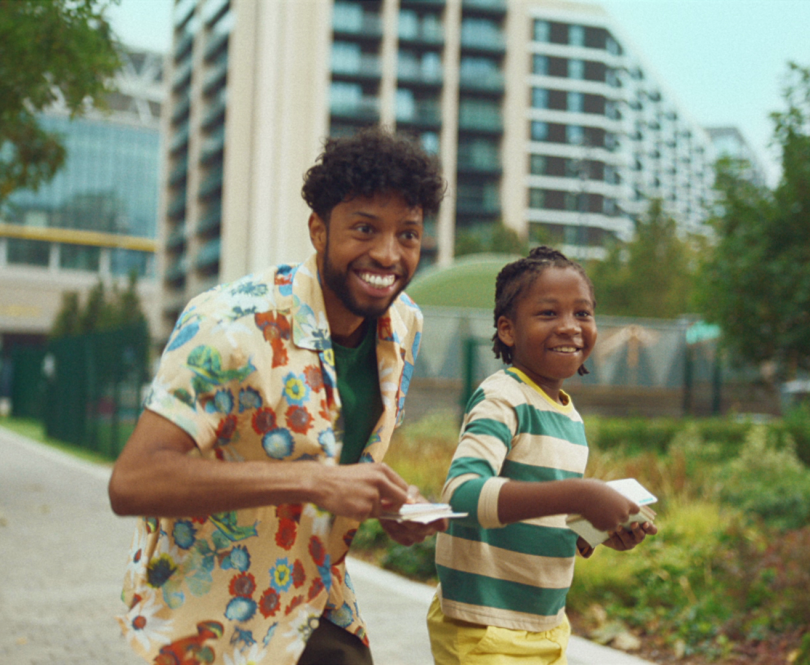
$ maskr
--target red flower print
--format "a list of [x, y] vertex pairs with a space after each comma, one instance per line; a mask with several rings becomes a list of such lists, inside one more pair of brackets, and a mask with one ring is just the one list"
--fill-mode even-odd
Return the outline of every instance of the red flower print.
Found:
[[343, 538], [344, 544], [348, 547], [350, 546], [357, 531], [357, 529], [351, 529], [344, 534]]
[[141, 602], [142, 598], [139, 594], [135, 594], [133, 597], [131, 602], [129, 606], [129, 610], [136, 606], [139, 602]]
[[229, 415], [219, 423], [216, 433], [217, 441], [216, 445], [223, 445], [227, 443], [233, 435], [236, 430], [237, 423], [237, 419], [235, 415]]
[[262, 330], [264, 335], [265, 340], [269, 342], [273, 351], [272, 367], [279, 367], [287, 364], [288, 360], [285, 341], [290, 339], [291, 329], [290, 322], [283, 314], [276, 312], [263, 312], [254, 315], [254, 320], [258, 328]]
[[304, 375], [307, 385], [314, 391], [320, 391], [323, 387], [323, 377], [320, 368], [314, 365], [309, 365], [304, 368]]
[[280, 606], [279, 596], [276, 590], [272, 588], [268, 588], [262, 595], [259, 602], [259, 610], [264, 617], [268, 618], [276, 614]]
[[303, 595], [299, 595], [292, 599], [292, 600], [286, 608], [285, 611], [285, 615], [289, 615], [295, 608], [303, 603], [304, 599]]
[[330, 421], [332, 420], [330, 411], [328, 409], [327, 404], [325, 400], [321, 400], [320, 404], [319, 413], [318, 411], [319, 416], [325, 420]]
[[297, 524], [294, 520], [288, 519], [280, 519], [279, 524], [278, 531], [276, 532], [275, 539], [278, 546], [288, 551], [293, 545], [295, 541], [297, 530]]
[[274, 282], [276, 286], [281, 286], [290, 285], [292, 282], [292, 278], [293, 274], [291, 270], [288, 272], [276, 273]]
[[290, 430], [302, 434], [306, 434], [308, 429], [312, 427], [313, 419], [305, 407], [302, 407], [293, 405], [288, 408], [285, 414], [287, 425]]
[[303, 566], [300, 560], [296, 560], [293, 567], [293, 571], [292, 576], [294, 587], [297, 588], [301, 587], [304, 584], [306, 576]]
[[276, 514], [279, 519], [291, 519], [299, 523], [303, 508], [301, 504], [281, 504], [276, 507]]
[[310, 538], [309, 547], [309, 552], [317, 566], [322, 566], [324, 563], [326, 555], [326, 550], [322, 542], [319, 537], [315, 536]]
[[323, 581], [319, 578], [315, 578], [310, 586], [308, 593], [308, 601], [313, 599], [322, 592], [325, 588]]
[[229, 590], [232, 596], [251, 597], [256, 588], [256, 584], [254, 576], [250, 573], [243, 572], [237, 575], [232, 578], [229, 586]]
[[393, 331], [390, 316], [386, 316], [378, 319], [378, 339], [389, 340], [393, 338]]
[[271, 430], [276, 428], [276, 417], [274, 411], [268, 407], [264, 407], [257, 410], [254, 414], [252, 420], [252, 425], [255, 432], [259, 434], [263, 434]]

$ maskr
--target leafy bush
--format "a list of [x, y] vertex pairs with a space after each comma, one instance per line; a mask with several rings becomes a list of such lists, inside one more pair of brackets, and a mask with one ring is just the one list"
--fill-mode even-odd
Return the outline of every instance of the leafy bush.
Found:
[[408, 547], [393, 542], [382, 561], [383, 567], [411, 578], [423, 581], [431, 580], [436, 578], [435, 558], [435, 536], [431, 536], [421, 543]]
[[723, 480], [722, 500], [737, 507], [750, 515], [762, 518], [772, 527], [780, 530], [797, 529], [810, 523], [810, 470], [798, 460], [791, 444], [777, 450], [769, 441], [768, 431], [762, 425], [752, 428], [739, 455], [725, 466], [720, 475]]
[[352, 542], [352, 547], [361, 550], [374, 550], [386, 546], [389, 542], [389, 538], [377, 519], [368, 519], [361, 523], [356, 533]]

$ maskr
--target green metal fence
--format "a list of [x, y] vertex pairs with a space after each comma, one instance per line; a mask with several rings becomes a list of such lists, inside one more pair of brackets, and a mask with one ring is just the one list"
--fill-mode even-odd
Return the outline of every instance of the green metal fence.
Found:
[[111, 459], [117, 457], [133, 428], [141, 409], [141, 389], [148, 380], [148, 359], [149, 337], [144, 324], [130, 327], [56, 339], [43, 348], [25, 348], [12, 350], [13, 373], [12, 380], [12, 414], [16, 417], [36, 418], [44, 422], [48, 436], [91, 450]]

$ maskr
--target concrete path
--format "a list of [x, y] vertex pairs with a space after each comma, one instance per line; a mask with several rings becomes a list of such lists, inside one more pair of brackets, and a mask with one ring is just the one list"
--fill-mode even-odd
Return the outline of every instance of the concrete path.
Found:
[[[91, 464], [27, 439], [0, 427], [0, 664], [5, 665], [136, 665], [144, 663], [130, 651], [113, 617], [121, 611], [120, 592], [129, 545], [134, 528], [134, 519], [117, 518], [110, 510], [106, 490], [110, 467]], [[430, 586], [412, 582], [353, 558], [348, 564], [368, 625], [376, 665], [432, 665], [424, 617], [433, 591]], [[569, 665], [643, 665], [646, 661], [574, 637], [569, 650]]]

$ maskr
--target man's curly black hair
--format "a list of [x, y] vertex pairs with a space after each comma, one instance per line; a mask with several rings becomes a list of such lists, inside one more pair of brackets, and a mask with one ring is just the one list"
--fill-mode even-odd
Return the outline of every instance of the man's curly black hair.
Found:
[[340, 203], [357, 196], [372, 197], [378, 194], [396, 193], [403, 197], [408, 206], [420, 206], [426, 217], [437, 212], [446, 188], [437, 161], [429, 155], [414, 141], [401, 135], [396, 135], [381, 127], [376, 126], [363, 129], [353, 136], [327, 139], [323, 153], [305, 175], [302, 196], [312, 210], [327, 223], [332, 209]]

